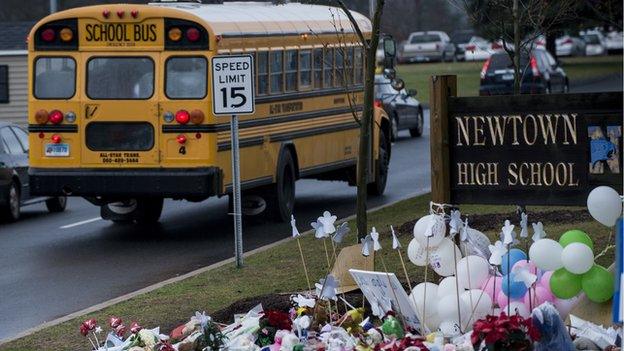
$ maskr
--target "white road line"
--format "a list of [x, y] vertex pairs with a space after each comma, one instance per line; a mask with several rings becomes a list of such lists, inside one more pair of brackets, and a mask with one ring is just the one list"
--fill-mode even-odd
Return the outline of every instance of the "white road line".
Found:
[[81, 225], [93, 222], [98, 221], [102, 219], [101, 217], [98, 217], [94, 218], [78, 222], [66, 225], [60, 227], [60, 229], [66, 229]]

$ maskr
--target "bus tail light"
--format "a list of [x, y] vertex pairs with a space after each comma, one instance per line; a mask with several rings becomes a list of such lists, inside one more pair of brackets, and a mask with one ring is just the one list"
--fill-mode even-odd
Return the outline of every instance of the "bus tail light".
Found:
[[200, 38], [200, 34], [199, 30], [193, 27], [190, 28], [186, 30], [186, 38], [191, 42], [197, 42]]
[[177, 142], [182, 145], [186, 143], [187, 139], [185, 135], [181, 134], [176, 137]]
[[163, 118], [166, 123], [170, 123], [173, 122], [174, 118], [175, 118], [173, 113], [169, 111], [168, 111], [163, 114]]
[[46, 29], [41, 32], [41, 39], [46, 42], [53, 42], [56, 36], [55, 31], [51, 28], [47, 28], [49, 29]]
[[49, 120], [49, 116], [48, 112], [44, 109], [41, 109], [36, 112], [35, 117], [36, 122], [40, 124], [46, 124], [48, 121]]
[[190, 116], [190, 121], [194, 124], [200, 124], [204, 121], [205, 117], [203, 112], [199, 109], [194, 109], [196, 110], [191, 111]]
[[62, 112], [58, 110], [54, 110], [52, 111], [51, 111], [48, 117], [49, 117], [49, 121], [54, 124], [58, 124], [62, 122], [64, 117]]
[[190, 120], [190, 115], [188, 111], [184, 110], [180, 110], [176, 112], [175, 117], [176, 121], [180, 124], [187, 124]]
[[55, 135], [52, 135], [51, 139], [52, 143], [57, 144], [59, 144], [62, 140], [61, 136], [57, 134], [53, 134]]
[[178, 27], [174, 27], [168, 30], [168, 37], [170, 41], [176, 42], [180, 41], [180, 40], [182, 37], [182, 32]]

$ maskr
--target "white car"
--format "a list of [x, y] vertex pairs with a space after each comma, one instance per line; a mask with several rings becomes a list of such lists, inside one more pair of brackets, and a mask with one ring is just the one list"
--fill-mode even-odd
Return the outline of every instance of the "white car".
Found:
[[446, 61], [454, 59], [455, 51], [455, 46], [450, 42], [450, 38], [445, 32], [437, 31], [427, 31], [425, 32], [417, 32], [411, 33], [409, 37], [403, 44], [398, 57], [400, 62]]
[[582, 39], [565, 35], [556, 39], [556, 53], [557, 57], [568, 56], [581, 56], [585, 55], [585, 43]]
[[607, 34], [605, 38], [605, 43], [606, 49], [609, 54], [614, 53], [622, 53], [624, 44], [624, 39], [623, 32], [612, 31]]
[[582, 37], [586, 44], [586, 48], [585, 52], [587, 56], [596, 56], [605, 55], [606, 51], [604, 36], [600, 32], [596, 31], [586, 32]]
[[464, 57], [465, 61], [483, 61], [488, 59], [496, 50], [492, 48], [491, 43], [484, 39], [476, 36], [471, 38], [469, 42], [463, 46], [464, 53]]

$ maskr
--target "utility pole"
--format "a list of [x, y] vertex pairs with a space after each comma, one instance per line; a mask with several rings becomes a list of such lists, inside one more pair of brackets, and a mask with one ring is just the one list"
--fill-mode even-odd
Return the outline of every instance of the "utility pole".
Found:
[[50, 13], [54, 13], [58, 11], [58, 0], [49, 0], [49, 11]]

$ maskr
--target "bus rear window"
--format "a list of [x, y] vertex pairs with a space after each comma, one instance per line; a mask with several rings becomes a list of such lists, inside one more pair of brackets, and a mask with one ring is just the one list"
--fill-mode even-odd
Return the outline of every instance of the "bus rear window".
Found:
[[206, 97], [206, 88], [207, 62], [205, 58], [201, 57], [172, 57], [166, 61], [166, 75], [165, 79], [166, 83], [166, 96], [171, 99], [200, 99]]
[[142, 99], [148, 99], [153, 95], [154, 89], [154, 63], [149, 57], [96, 57], [89, 60], [87, 66], [87, 96], [91, 99], [119, 99], [123, 100]]
[[34, 96], [39, 99], [70, 99], [75, 93], [75, 87], [76, 65], [74, 59], [69, 57], [39, 57], [35, 62]]
[[86, 130], [86, 143], [88, 148], [93, 151], [146, 151], [152, 149], [154, 144], [154, 129], [152, 125], [148, 123], [138, 122], [92, 122], [87, 125]]

